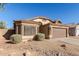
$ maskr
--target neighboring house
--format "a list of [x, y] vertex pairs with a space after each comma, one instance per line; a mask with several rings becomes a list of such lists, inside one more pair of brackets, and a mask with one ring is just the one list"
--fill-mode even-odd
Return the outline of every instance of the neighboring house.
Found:
[[69, 25], [69, 35], [72, 36], [79, 36], [79, 25], [75, 24], [68, 25], [67, 23], [68, 27]]
[[45, 34], [45, 38], [49, 39], [50, 38], [55, 38], [64, 37], [68, 37], [69, 36], [69, 32], [68, 31], [69, 27], [65, 25], [63, 25], [61, 21], [57, 20], [58, 21], [53, 21], [48, 18], [44, 17], [35, 17], [34, 19], [28, 20], [18, 20], [14, 21], [14, 29], [16, 34], [21, 34], [22, 36], [22, 38], [33, 38], [35, 34], [39, 33], [40, 32]]

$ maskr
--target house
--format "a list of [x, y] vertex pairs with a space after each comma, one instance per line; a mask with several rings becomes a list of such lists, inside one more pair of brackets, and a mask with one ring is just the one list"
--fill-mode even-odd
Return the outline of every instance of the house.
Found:
[[68, 37], [69, 35], [68, 31], [69, 27], [67, 26], [62, 24], [62, 22], [58, 20], [57, 21], [53, 21], [46, 17], [38, 16], [40, 17], [36, 17], [30, 20], [31, 19], [27, 20], [18, 20], [14, 21], [14, 30], [16, 34], [21, 34], [23, 39], [26, 38], [33, 38], [35, 34], [39, 33], [40, 32], [45, 34], [45, 37], [46, 39], [53, 38]]
[[79, 25], [77, 24], [68, 24], [69, 28], [69, 35], [72, 36], [79, 36]]

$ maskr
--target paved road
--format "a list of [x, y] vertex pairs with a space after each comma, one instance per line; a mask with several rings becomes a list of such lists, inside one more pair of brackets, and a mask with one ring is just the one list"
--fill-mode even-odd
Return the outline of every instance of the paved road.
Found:
[[74, 45], [72, 44], [76, 45], [79, 45], [79, 39], [77, 38], [78, 39], [72, 38], [57, 38], [54, 40], [57, 40], [62, 41], [66, 43]]

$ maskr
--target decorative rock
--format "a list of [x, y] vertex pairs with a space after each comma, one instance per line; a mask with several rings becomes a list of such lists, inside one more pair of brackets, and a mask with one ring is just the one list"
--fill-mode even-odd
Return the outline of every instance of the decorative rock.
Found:
[[67, 47], [65, 46], [67, 45], [63, 44], [60, 46], [64, 49]]
[[26, 56], [26, 53], [23, 53], [23, 56]]

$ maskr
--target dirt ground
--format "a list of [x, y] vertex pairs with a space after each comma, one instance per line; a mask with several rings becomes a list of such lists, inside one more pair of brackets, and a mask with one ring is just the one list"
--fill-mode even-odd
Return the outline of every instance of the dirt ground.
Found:
[[9, 43], [10, 42], [6, 40], [6, 42], [4, 39], [4, 42], [0, 44], [0, 56], [78, 56], [79, 54], [79, 46], [75, 45], [68, 44], [61, 41], [58, 41], [53, 39], [51, 40], [38, 41], [34, 41], [22, 42], [18, 44], [13, 44]]

